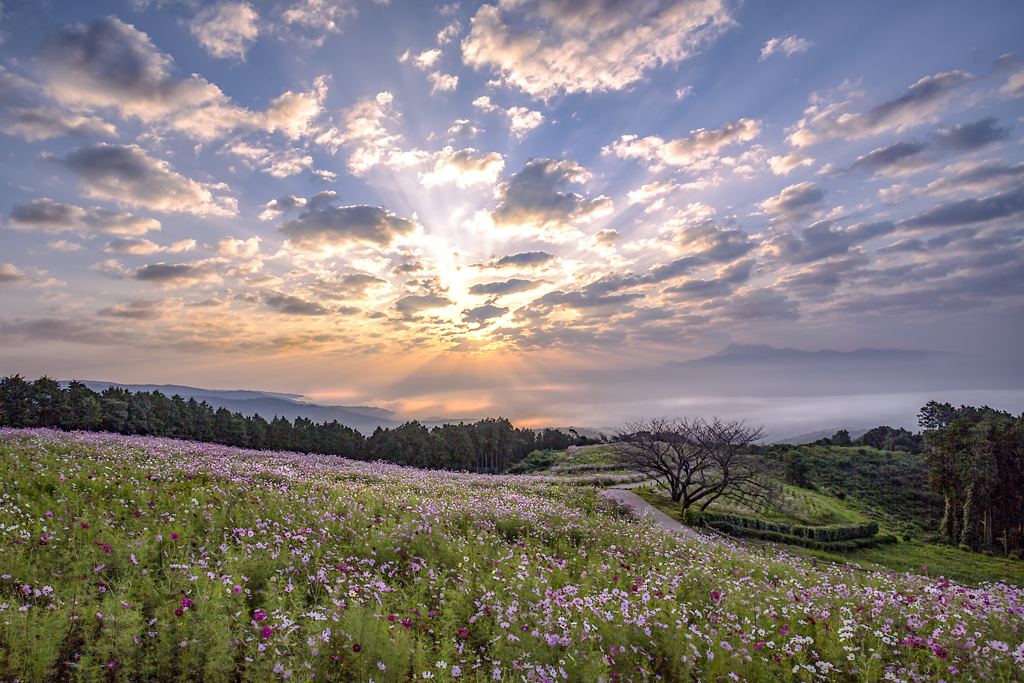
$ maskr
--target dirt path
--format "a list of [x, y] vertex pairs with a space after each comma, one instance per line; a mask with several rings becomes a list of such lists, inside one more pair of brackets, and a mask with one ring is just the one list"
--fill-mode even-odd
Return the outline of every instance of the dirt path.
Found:
[[650, 483], [655, 480], [611, 487], [605, 491], [608, 495], [634, 508], [641, 517], [650, 511], [658, 525], [667, 530], [685, 535], [692, 538], [698, 538], [697, 533], [690, 528], [684, 525], [648, 503], [630, 489]]

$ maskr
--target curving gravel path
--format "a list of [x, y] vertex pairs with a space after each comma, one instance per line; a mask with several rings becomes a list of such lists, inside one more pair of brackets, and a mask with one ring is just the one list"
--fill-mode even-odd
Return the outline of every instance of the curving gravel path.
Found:
[[649, 480], [640, 482], [609, 487], [606, 491], [607, 495], [627, 504], [636, 509], [637, 513], [642, 516], [650, 511], [658, 525], [667, 530], [685, 535], [692, 538], [698, 538], [697, 533], [690, 528], [684, 525], [648, 503], [630, 489], [652, 483], [658, 480]]

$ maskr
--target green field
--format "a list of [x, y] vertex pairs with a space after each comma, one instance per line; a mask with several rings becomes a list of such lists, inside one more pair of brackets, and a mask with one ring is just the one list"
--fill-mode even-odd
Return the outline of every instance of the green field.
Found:
[[803, 558], [711, 538], [684, 539], [645, 522], [593, 489], [566, 478], [467, 474], [147, 437], [0, 429], [0, 681], [272, 681], [290, 679], [361, 682], [410, 681], [814, 681], [941, 680], [1024, 680], [1020, 609], [1024, 591], [998, 584], [967, 586], [914, 574], [853, 574], [841, 567], [813, 566]]

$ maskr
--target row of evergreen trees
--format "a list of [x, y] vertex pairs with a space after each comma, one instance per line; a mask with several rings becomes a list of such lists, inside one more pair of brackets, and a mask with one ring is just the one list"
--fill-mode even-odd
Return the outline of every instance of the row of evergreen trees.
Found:
[[930, 401], [919, 413], [919, 424], [924, 430], [925, 449], [932, 486], [945, 497], [945, 511], [940, 531], [949, 543], [976, 550], [984, 546], [1001, 546], [1006, 550], [1024, 548], [1024, 414], [1018, 417], [988, 407], [954, 406]]
[[378, 460], [419, 467], [488, 472], [505, 472], [535, 449], [564, 449], [571, 445], [583, 445], [594, 440], [547, 429], [538, 434], [532, 430], [515, 428], [507, 419], [485, 419], [472, 424], [446, 425], [430, 429], [414, 421], [391, 430], [378, 427], [369, 438], [336, 421], [318, 424], [300, 416], [293, 421], [277, 416], [269, 421], [259, 415], [247, 416], [176, 395], [170, 398], [159, 392], [133, 392], [113, 386], [99, 393], [74, 380], [65, 389], [56, 381], [45, 376], [31, 383], [16, 375], [0, 378], [0, 427], [48, 427], [69, 430], [105, 431], [123, 434], [165, 436], [263, 450], [282, 450], [333, 455], [362, 460]]
[[924, 436], [921, 432], [916, 434], [902, 428], [892, 428], [888, 426], [880, 426], [869, 430], [858, 438], [852, 440], [848, 430], [841, 430], [831, 437], [820, 439], [809, 444], [813, 446], [864, 447], [870, 447], [878, 450], [901, 451], [917, 454], [924, 451]]

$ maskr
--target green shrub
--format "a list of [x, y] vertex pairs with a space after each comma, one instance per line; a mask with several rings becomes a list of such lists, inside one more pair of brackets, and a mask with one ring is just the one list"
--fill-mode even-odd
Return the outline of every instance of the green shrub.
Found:
[[850, 525], [816, 526], [791, 525], [733, 514], [688, 509], [683, 511], [683, 523], [692, 526], [707, 526], [725, 534], [799, 546], [816, 549], [846, 552], [879, 544], [895, 543], [899, 540], [892, 534], [878, 535], [879, 525], [875, 522]]

